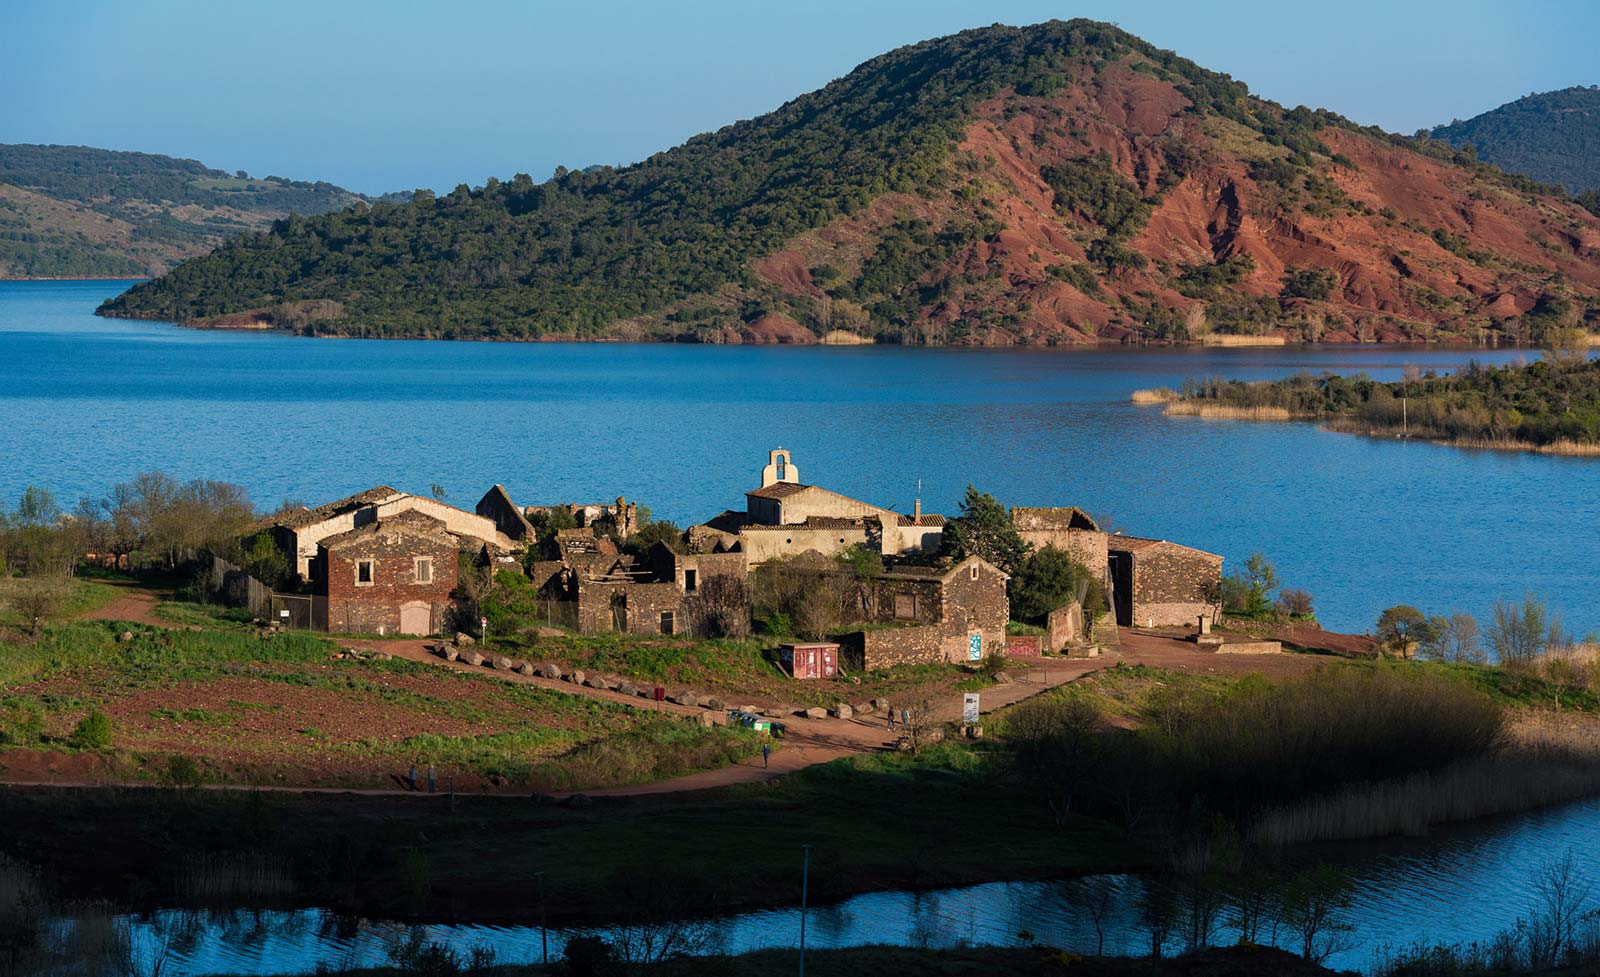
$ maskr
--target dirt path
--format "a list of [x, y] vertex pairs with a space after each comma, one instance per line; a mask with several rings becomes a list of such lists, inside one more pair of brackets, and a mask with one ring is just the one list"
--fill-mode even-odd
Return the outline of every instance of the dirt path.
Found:
[[104, 582], [122, 592], [109, 603], [75, 615], [73, 619], [120, 621], [167, 627], [171, 624], [158, 618], [154, 613], [156, 606], [166, 598], [161, 594], [135, 583], [113, 580]]

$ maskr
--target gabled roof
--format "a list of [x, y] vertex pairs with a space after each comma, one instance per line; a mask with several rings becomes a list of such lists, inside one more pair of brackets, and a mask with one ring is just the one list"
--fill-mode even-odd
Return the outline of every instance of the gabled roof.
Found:
[[1108, 550], [1135, 553], [1157, 547], [1179, 549], [1220, 560], [1225, 559], [1220, 555], [1170, 541], [1150, 538], [1137, 537], [1121, 534], [1113, 534], [1108, 537]]
[[442, 546], [455, 546], [454, 538], [446, 530], [445, 525], [441, 520], [413, 510], [408, 510], [330, 537], [321, 541], [319, 547], [331, 552], [354, 545], [367, 543], [378, 537], [389, 535], [400, 535], [432, 542]]
[[[1025, 530], [1044, 529], [1077, 529], [1093, 531], [1100, 531], [1100, 527], [1088, 513], [1076, 506], [1065, 507], [1015, 507], [1011, 508], [1012, 522]], [[1020, 525], [1029, 521], [1034, 521], [1049, 525]]]
[[902, 514], [898, 516], [899, 525], [906, 526], [939, 527], [945, 526], [947, 521], [945, 515], [925, 513], [919, 516]]
[[515, 505], [508, 492], [503, 486], [497, 483], [492, 486], [477, 503], [474, 511], [481, 515], [481, 510], [487, 505], [499, 505], [502, 511], [510, 516], [522, 530], [524, 536], [532, 532], [532, 526], [522, 509]]
[[266, 524], [294, 529], [303, 528], [352, 511], [392, 500], [406, 494], [386, 485], [380, 485], [336, 501], [313, 508], [296, 510], [268, 520]]
[[747, 497], [753, 497], [780, 500], [814, 487], [807, 484], [791, 482], [778, 482], [747, 492]]

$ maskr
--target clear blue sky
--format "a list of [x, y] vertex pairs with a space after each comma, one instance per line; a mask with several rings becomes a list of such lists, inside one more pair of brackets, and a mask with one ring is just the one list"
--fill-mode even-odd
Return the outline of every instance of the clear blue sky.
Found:
[[1600, 81], [1600, 4], [1591, 0], [1302, 2], [1036, 0], [677, 0], [458, 0], [448, 3], [366, 0], [277, 0], [249, 4], [227, 0], [6, 0], [0, 7], [0, 142], [54, 142], [194, 157], [216, 167], [334, 182], [366, 192], [472, 183], [525, 171], [543, 180], [555, 166], [632, 162], [696, 133], [761, 113], [887, 49], [969, 27], [1084, 16], [1107, 20], [1213, 69], [1228, 72], [1275, 101], [1333, 109], [1358, 121], [1405, 132], [1473, 115], [1528, 93]]

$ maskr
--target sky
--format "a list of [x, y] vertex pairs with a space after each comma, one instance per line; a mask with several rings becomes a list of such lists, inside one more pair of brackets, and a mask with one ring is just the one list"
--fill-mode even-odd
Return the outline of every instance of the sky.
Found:
[[1002, 0], [560, 0], [458, 0], [426, 4], [409, 0], [280, 0], [249, 4], [224, 0], [6, 0], [0, 4], [0, 142], [79, 144], [195, 158], [220, 169], [333, 182], [368, 194], [426, 186], [441, 191], [523, 171], [544, 180], [554, 168], [633, 162], [702, 132], [763, 113], [888, 49], [971, 27], [1082, 17], [1111, 21], [1155, 44], [1248, 83], [1253, 92], [1283, 103], [1332, 109], [1359, 122], [1406, 133], [1479, 113], [1532, 92], [1600, 82], [1600, 4], [1592, 0], [1271, 2], [1164, 0], [1145, 2]]

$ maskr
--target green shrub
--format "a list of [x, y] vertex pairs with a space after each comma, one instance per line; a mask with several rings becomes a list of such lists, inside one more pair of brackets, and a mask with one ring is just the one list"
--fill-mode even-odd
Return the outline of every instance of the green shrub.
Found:
[[106, 749], [112, 744], [113, 727], [109, 717], [95, 708], [79, 722], [69, 740], [71, 746], [81, 749]]

